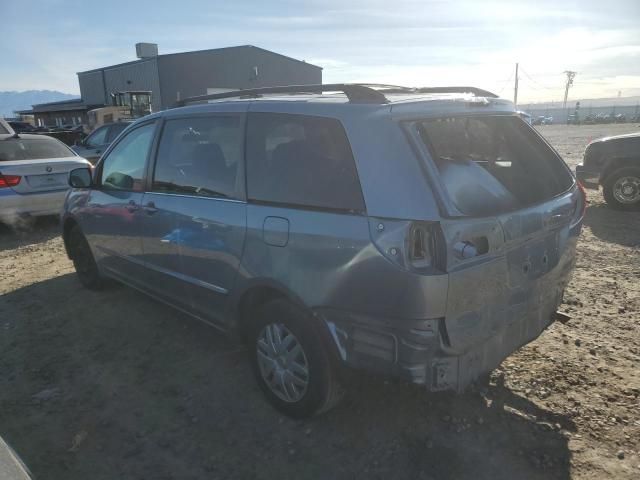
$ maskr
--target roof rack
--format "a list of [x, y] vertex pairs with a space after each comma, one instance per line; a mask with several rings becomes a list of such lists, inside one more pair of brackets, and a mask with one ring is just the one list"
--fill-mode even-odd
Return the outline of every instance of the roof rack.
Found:
[[343, 92], [351, 103], [372, 104], [384, 104], [389, 102], [384, 93], [471, 93], [475, 96], [498, 98], [497, 94], [475, 87], [430, 87], [416, 88], [378, 84], [314, 84], [310, 85], [299, 85], [266, 87], [251, 89], [243, 89], [226, 92], [189, 97], [176, 102], [174, 106], [179, 107], [198, 102], [231, 98], [257, 98], [267, 94], [291, 94], [337, 92]]
[[475, 87], [467, 86], [447, 86], [443, 87], [420, 87], [416, 88], [404, 87], [391, 87], [382, 91], [385, 93], [424, 93], [428, 94], [451, 93], [470, 93], [478, 97], [500, 98], [499, 96], [489, 91]]
[[183, 99], [176, 102], [175, 107], [184, 106], [188, 104], [204, 101], [239, 97], [240, 98], [257, 98], [267, 94], [292, 93], [311, 93], [334, 92], [343, 92], [351, 103], [369, 103], [380, 104], [389, 103], [384, 94], [372, 87], [385, 88], [403, 88], [394, 86], [382, 85], [356, 84], [313, 84], [311, 85], [298, 85], [267, 87], [251, 89], [244, 89], [226, 92], [196, 96]]

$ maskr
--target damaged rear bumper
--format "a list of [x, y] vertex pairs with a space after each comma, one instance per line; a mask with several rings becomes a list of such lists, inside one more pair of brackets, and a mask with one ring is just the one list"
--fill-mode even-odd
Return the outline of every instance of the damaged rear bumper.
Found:
[[526, 316], [508, 323], [499, 331], [463, 352], [454, 352], [449, 344], [444, 319], [407, 320], [376, 318], [330, 309], [320, 309], [316, 312], [325, 322], [335, 345], [338, 357], [347, 366], [398, 378], [424, 386], [431, 391], [451, 390], [461, 392], [475, 380], [495, 369], [507, 357], [520, 347], [534, 340], [554, 321], [556, 305], [554, 298], [554, 305], [539, 310], [534, 317]]

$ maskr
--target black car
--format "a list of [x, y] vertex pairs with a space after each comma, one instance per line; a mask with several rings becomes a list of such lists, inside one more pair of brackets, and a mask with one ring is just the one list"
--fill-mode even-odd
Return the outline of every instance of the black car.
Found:
[[587, 147], [584, 154], [583, 163], [576, 166], [576, 176], [585, 187], [597, 189], [602, 184], [604, 198], [611, 207], [622, 210], [635, 210], [640, 209], [640, 132], [636, 133], [607, 137], [593, 141]]
[[30, 133], [34, 131], [34, 126], [28, 123], [29, 122], [15, 121], [8, 121], [8, 122], [16, 133]]

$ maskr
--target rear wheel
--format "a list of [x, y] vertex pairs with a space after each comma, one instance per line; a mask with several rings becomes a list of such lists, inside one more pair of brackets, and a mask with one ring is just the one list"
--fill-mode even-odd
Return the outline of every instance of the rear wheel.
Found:
[[621, 210], [635, 210], [640, 209], [640, 167], [623, 167], [608, 175], [603, 185], [603, 193], [606, 203], [613, 208]]
[[72, 260], [79, 279], [83, 286], [89, 289], [96, 290], [100, 289], [103, 285], [103, 280], [99, 273], [96, 263], [87, 241], [79, 226], [76, 225], [71, 228], [68, 234], [67, 241], [70, 256]]
[[248, 340], [252, 366], [258, 383], [271, 404], [282, 413], [295, 418], [309, 417], [328, 410], [337, 404], [341, 397], [342, 390], [338, 382], [336, 367], [333, 363], [322, 336], [317, 330], [310, 315], [301, 308], [285, 300], [277, 299], [264, 305], [254, 311]]

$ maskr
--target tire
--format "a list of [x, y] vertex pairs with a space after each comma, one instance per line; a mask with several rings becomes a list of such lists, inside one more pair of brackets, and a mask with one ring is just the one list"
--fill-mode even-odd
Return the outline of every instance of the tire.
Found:
[[[603, 195], [607, 204], [614, 209], [627, 211], [640, 209], [640, 167], [622, 167], [609, 174], [603, 183]], [[626, 187], [626, 191], [621, 189]], [[630, 193], [625, 194], [625, 191]]]
[[254, 310], [248, 337], [248, 347], [253, 370], [258, 384], [271, 404], [282, 413], [293, 418], [305, 418], [325, 412], [334, 407], [342, 397], [342, 391], [338, 379], [338, 369], [329, 352], [323, 336], [313, 318], [303, 309], [284, 299], [278, 299], [269, 302]]
[[70, 256], [73, 262], [76, 273], [82, 285], [86, 288], [93, 290], [98, 290], [102, 288], [104, 284], [103, 278], [101, 277], [96, 263], [87, 241], [79, 226], [75, 225], [70, 230], [68, 234], [67, 241]]

